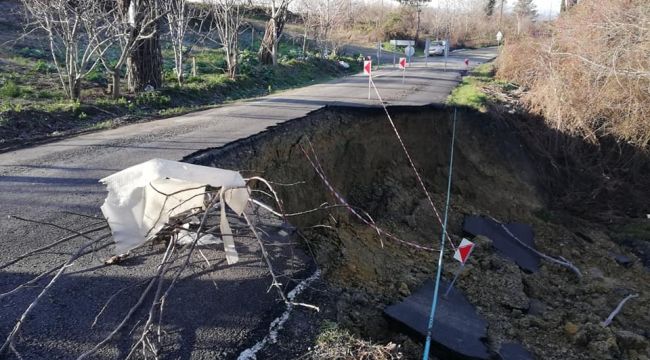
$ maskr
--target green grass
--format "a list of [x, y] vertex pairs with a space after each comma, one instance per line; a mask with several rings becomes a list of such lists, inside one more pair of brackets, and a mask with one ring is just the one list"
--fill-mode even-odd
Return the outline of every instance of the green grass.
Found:
[[78, 101], [65, 100], [61, 100], [56, 102], [41, 104], [35, 104], [31, 106], [31, 109], [48, 113], [71, 113], [75, 115], [73, 116], [78, 116], [82, 113], [81, 108], [82, 104]]
[[[49, 135], [55, 127], [57, 131], [74, 130], [99, 130], [115, 127], [114, 121], [106, 116], [118, 118], [128, 114], [130, 119], [175, 116], [230, 101], [264, 95], [281, 90], [307, 85], [360, 71], [360, 65], [351, 58], [321, 59], [312, 56], [307, 60], [301, 60], [302, 41], [283, 40], [279, 45], [278, 66], [264, 66], [259, 63], [257, 52], [263, 34], [257, 33], [254, 44], [250, 45], [250, 37], [242, 46], [237, 76], [231, 80], [226, 74], [226, 63], [223, 50], [214, 48], [211, 44], [196, 46], [185, 60], [184, 69], [185, 82], [183, 86], [178, 85], [174, 67], [173, 53], [170, 44], [163, 44], [163, 87], [158, 91], [136, 94], [124, 93], [124, 97], [114, 100], [106, 92], [106, 87], [112, 78], [99, 65], [83, 79], [82, 101], [69, 101], [60, 87], [55, 68], [47, 52], [31, 48], [14, 49], [6, 58], [12, 66], [0, 75], [0, 135], [7, 139], [15, 139], [25, 133], [35, 138]], [[344, 70], [337, 65], [338, 59], [350, 63], [350, 69]], [[191, 77], [193, 57], [196, 61], [197, 75]], [[122, 68], [122, 80], [126, 76]]]
[[16, 98], [21, 96], [22, 92], [21, 87], [18, 85], [12, 80], [6, 80], [0, 89], [0, 98]]
[[174, 107], [163, 109], [158, 112], [158, 116], [159, 115], [163, 117], [171, 117], [185, 114], [194, 111], [201, 109], [201, 107], [200, 107], [199, 107], [177, 106], [179, 107]]
[[105, 130], [113, 128], [113, 121], [111, 120], [106, 120], [93, 124], [90, 128], [89, 126], [89, 130]]
[[136, 106], [146, 107], [153, 108], [163, 108], [171, 104], [171, 99], [169, 95], [165, 95], [158, 91], [151, 92], [140, 93], [135, 97], [134, 102]]
[[486, 106], [489, 99], [487, 95], [481, 90], [482, 85], [489, 83], [494, 81], [494, 65], [490, 63], [478, 66], [471, 72], [469, 76], [464, 77], [460, 85], [453, 90], [446, 103], [451, 106], [468, 107], [483, 112], [487, 111]]
[[472, 108], [484, 112], [487, 101], [487, 96], [478, 88], [476, 81], [472, 79], [464, 78], [460, 85], [453, 90], [447, 101], [447, 104], [453, 106], [462, 106]]
[[32, 66], [32, 70], [34, 73], [47, 74], [48, 74], [54, 70], [52, 65], [51, 65], [45, 61], [38, 59]]

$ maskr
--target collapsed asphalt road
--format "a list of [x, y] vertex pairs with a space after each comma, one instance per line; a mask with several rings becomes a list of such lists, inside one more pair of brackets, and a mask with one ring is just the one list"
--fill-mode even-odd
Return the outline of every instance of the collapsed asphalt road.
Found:
[[[100, 216], [99, 208], [106, 194], [97, 180], [132, 165], [156, 157], [179, 160], [199, 150], [220, 146], [257, 133], [270, 126], [305, 115], [326, 105], [377, 106], [375, 99], [367, 100], [367, 78], [359, 75], [327, 83], [281, 93], [271, 96], [178, 117], [80, 136], [31, 148], [0, 154], [0, 227], [2, 231], [0, 264], [6, 264], [22, 254], [50, 243], [70, 233], [64, 230], [8, 218], [13, 215], [74, 229], [85, 229], [100, 221], [80, 215]], [[222, 252], [212, 251], [209, 256], [212, 266], [207, 270], [201, 262], [175, 290], [174, 300], [165, 316], [167, 335], [172, 339], [166, 351], [180, 358], [231, 358], [263, 336], [273, 318], [282, 308], [275, 294], [266, 292], [270, 282], [267, 269], [261, 261], [258, 247], [251, 239], [241, 238], [238, 242], [242, 262], [235, 266], [226, 266]], [[138, 291], [125, 291], [113, 301], [93, 328], [95, 317], [112, 295], [126, 287], [137, 289], [142, 281], [155, 271], [162, 249], [156, 248], [142, 249], [120, 266], [103, 267], [103, 261], [111, 252], [110, 238], [95, 247], [95, 252], [75, 262], [42, 300], [27, 319], [15, 345], [24, 358], [75, 358], [101, 340], [111, 331], [137, 299]], [[486, 61], [495, 55], [495, 49], [471, 50], [451, 57], [447, 72], [442, 71], [441, 58], [430, 59], [428, 68], [416, 62], [409, 70], [404, 85], [400, 72], [390, 68], [375, 72], [375, 81], [385, 101], [394, 105], [423, 105], [442, 102], [459, 80], [458, 70], [464, 70], [463, 59], [467, 57], [474, 64]], [[84, 239], [76, 239], [0, 269], [0, 292], [4, 293], [62, 263], [83, 243]], [[19, 316], [51, 277], [51, 273], [42, 279], [37, 285], [0, 299], [2, 343]], [[137, 323], [133, 323], [100, 353], [102, 358], [114, 358], [127, 355], [133, 334], [128, 334]]]

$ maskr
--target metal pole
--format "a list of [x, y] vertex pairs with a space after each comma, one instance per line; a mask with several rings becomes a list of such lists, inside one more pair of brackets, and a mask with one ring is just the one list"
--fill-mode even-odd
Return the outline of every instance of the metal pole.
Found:
[[371, 74], [369, 74], [368, 79], [369, 79], [368, 84], [368, 100], [370, 100], [371, 96]]
[[442, 270], [443, 260], [445, 245], [445, 236], [447, 232], [448, 210], [451, 193], [451, 185], [453, 166], [453, 160], [456, 129], [456, 108], [454, 108], [454, 118], [452, 128], [451, 154], [450, 157], [449, 173], [447, 189], [446, 203], [441, 239], [437, 270], [436, 271], [436, 279], [432, 303], [428, 322], [427, 333], [424, 352], [421, 360], [428, 360], [430, 351], [432, 332], [438, 298], [438, 294]]
[[457, 270], [453, 279], [444, 295], [445, 298], [447, 298], [457, 279], [459, 275], [462, 271], [464, 269], [465, 263], [462, 263], [458, 270]]
[[377, 54], [376, 52], [377, 58], [377, 69], [381, 68], [380, 67], [380, 45], [381, 47], [380, 43], [378, 43]]

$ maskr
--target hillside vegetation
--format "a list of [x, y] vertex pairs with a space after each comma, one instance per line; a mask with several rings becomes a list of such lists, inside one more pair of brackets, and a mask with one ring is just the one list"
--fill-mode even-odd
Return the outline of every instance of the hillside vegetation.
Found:
[[[352, 58], [338, 56], [322, 57], [309, 40], [305, 43], [294, 34], [284, 34], [278, 45], [277, 63], [273, 65], [262, 64], [257, 53], [264, 35], [264, 9], [251, 8], [243, 22], [238, 39], [237, 74], [229, 77], [227, 55], [213, 33], [187, 33], [185, 41], [185, 61], [182, 65], [183, 82], [179, 84], [174, 44], [165, 26], [160, 26], [161, 37], [162, 85], [151, 91], [127, 91], [126, 77], [129, 70], [121, 67], [120, 97], [111, 96], [112, 74], [102, 66], [96, 65], [80, 80], [80, 99], [71, 99], [61, 86], [59, 67], [54, 63], [47, 39], [42, 29], [26, 28], [25, 8], [20, 0], [0, 1], [0, 98], [0, 149], [7, 149], [25, 142], [82, 131], [108, 128], [144, 119], [173, 116], [234, 100], [263, 95], [279, 90], [311, 84], [356, 72], [361, 68]], [[119, 55], [118, 49], [111, 48], [105, 55], [107, 64], [114, 63]], [[338, 60], [346, 60], [351, 67], [341, 67]], [[295, 27], [301, 24], [290, 24]]]
[[596, 143], [600, 137], [610, 135], [641, 148], [647, 148], [650, 138], [650, 2], [643, 0], [605, 0], [601, 1], [583, 1], [563, 14], [551, 26], [549, 30], [535, 35], [527, 35], [507, 41], [498, 62], [498, 77], [522, 85], [525, 91], [522, 97], [529, 110], [543, 116], [551, 127], [572, 135], [577, 135]]

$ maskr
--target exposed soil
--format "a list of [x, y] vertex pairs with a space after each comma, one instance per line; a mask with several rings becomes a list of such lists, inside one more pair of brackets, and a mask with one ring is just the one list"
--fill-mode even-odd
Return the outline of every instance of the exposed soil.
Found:
[[[568, 177], [548, 172], [548, 157], [538, 156], [520, 130], [508, 122], [470, 111], [459, 111], [450, 215], [450, 232], [457, 243], [461, 238], [463, 216], [470, 214], [490, 216], [504, 222], [523, 222], [533, 225], [537, 248], [546, 254], [571, 260], [585, 275], [580, 279], [566, 269], [544, 261], [538, 273], [526, 273], [512, 262], [497, 255], [486, 238], [475, 238], [479, 245], [457, 284], [489, 323], [487, 343], [495, 353], [503, 342], [519, 342], [541, 359], [650, 359], [650, 295], [650, 271], [637, 256], [642, 245], [630, 247], [613, 240], [621, 227], [644, 228], [650, 220], [634, 218], [623, 210], [616, 212], [616, 226], [600, 221], [632, 184], [610, 188], [600, 207], [591, 200], [583, 213], [572, 212], [585, 194], [574, 194], [573, 206], [566, 206], [566, 192], [549, 193], [549, 182], [569, 182]], [[440, 228], [384, 115], [381, 110], [328, 108], [220, 149], [209, 150], [192, 158], [193, 162], [240, 170], [247, 175], [254, 173], [281, 183], [306, 182], [295, 186], [281, 188], [280, 194], [288, 213], [317, 207], [325, 202], [337, 203], [303, 155], [300, 145], [308, 148], [310, 140], [329, 181], [350, 203], [367, 211], [379, 226], [409, 242], [437, 247]], [[342, 326], [367, 339], [399, 344], [407, 359], [420, 357], [421, 346], [394, 330], [382, 315], [383, 308], [404, 298], [435, 272], [435, 254], [399, 244], [386, 238], [380, 239], [375, 231], [353, 218], [343, 208], [292, 218], [291, 222], [303, 229], [305, 244], [324, 271], [325, 286], [309, 296], [324, 307], [324, 313], [314, 317], [300, 315], [303, 339], [312, 339], [319, 326], [303, 324], [333, 318]], [[446, 187], [452, 115], [444, 108], [391, 108], [397, 125], [437, 205], [442, 209]], [[275, 358], [296, 358], [296, 348], [308, 353], [308, 348], [291, 346], [294, 336], [281, 336], [280, 344], [267, 351]], [[639, 297], [629, 301], [608, 328], [600, 325], [622, 298], [631, 293], [639, 293]], [[446, 251], [444, 276], [449, 279], [458, 265]], [[648, 244], [643, 231], [626, 231], [640, 244]], [[637, 188], [635, 196], [648, 196], [643, 188]], [[562, 210], [557, 208], [558, 198], [565, 199]], [[585, 212], [598, 213], [596, 218], [583, 216]], [[329, 227], [308, 228], [316, 223]], [[637, 205], [632, 212], [639, 214]]]

